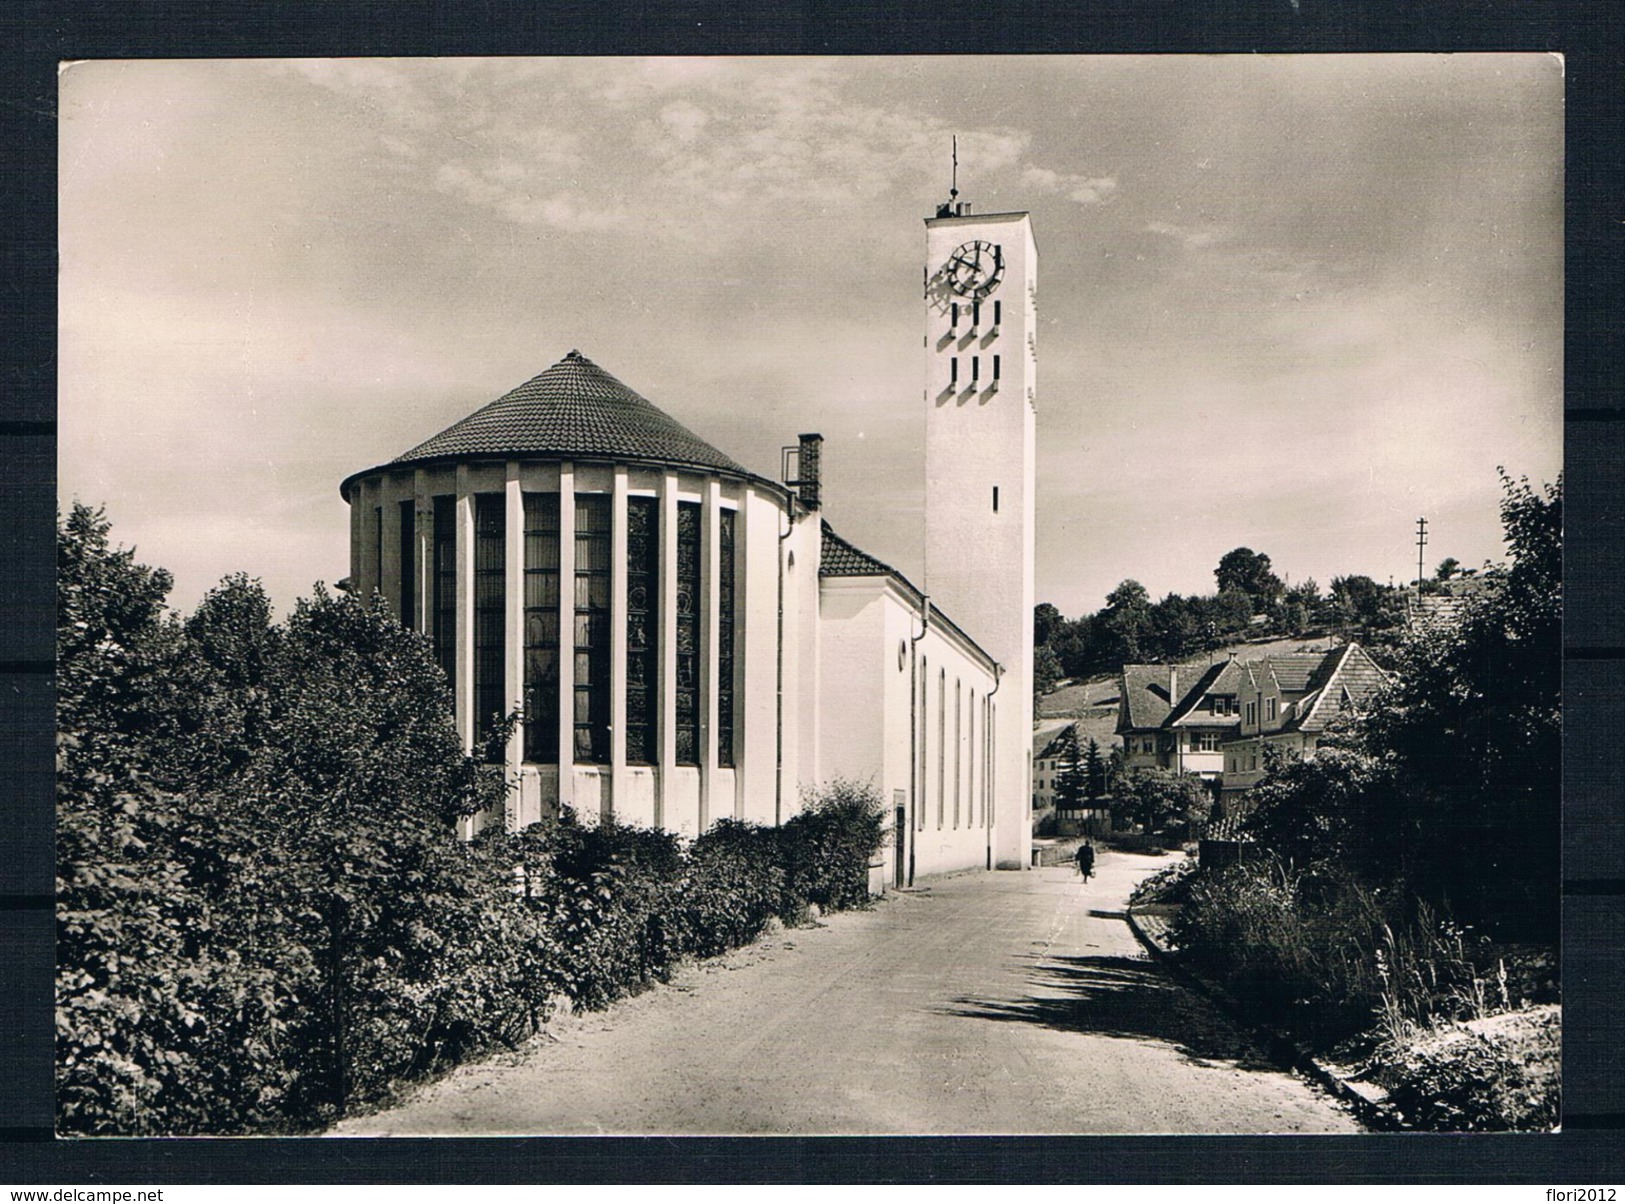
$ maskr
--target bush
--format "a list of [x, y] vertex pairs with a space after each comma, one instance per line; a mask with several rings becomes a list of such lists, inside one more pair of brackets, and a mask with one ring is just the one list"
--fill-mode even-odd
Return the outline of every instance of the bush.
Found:
[[723, 820], [684, 851], [675, 835], [613, 824], [582, 826], [571, 813], [513, 836], [494, 831], [467, 845], [455, 837], [456, 818], [500, 806], [506, 789], [499, 770], [462, 752], [444, 676], [423, 636], [401, 629], [382, 606], [317, 590], [279, 627], [258, 584], [240, 576], [225, 580], [184, 624], [163, 609], [170, 578], [110, 546], [106, 517], [79, 505], [59, 527], [57, 949], [58, 1126], [69, 1134], [215, 1134], [309, 1130], [409, 1080], [536, 1031], [559, 999], [594, 1009], [667, 978], [684, 954], [708, 956], [755, 939], [774, 916], [867, 905], [868, 861], [883, 839], [880, 802], [872, 788], [835, 782], [778, 830]]
[[786, 874], [786, 891], [790, 903], [814, 903], [826, 911], [868, 907], [870, 902], [868, 886], [870, 860], [885, 840], [883, 800], [872, 784], [836, 779], [804, 800], [804, 809], [780, 828], [780, 860]]
[[1482, 1032], [1477, 1027], [1453, 1026], [1428, 1033], [1424, 1039], [1387, 1052], [1392, 1060], [1379, 1077], [1390, 1089], [1386, 1102], [1406, 1127], [1437, 1131], [1538, 1131], [1554, 1129], [1558, 1122], [1560, 1051], [1559, 1015], [1554, 1007], [1510, 1016], [1500, 1032]]

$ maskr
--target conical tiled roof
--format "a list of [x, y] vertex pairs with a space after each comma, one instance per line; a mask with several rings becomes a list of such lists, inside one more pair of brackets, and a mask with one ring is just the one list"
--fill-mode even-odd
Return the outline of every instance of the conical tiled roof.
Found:
[[753, 476], [749, 472], [574, 349], [558, 363], [394, 460], [390, 467], [430, 461], [522, 454], [562, 458], [608, 459], [669, 464]]

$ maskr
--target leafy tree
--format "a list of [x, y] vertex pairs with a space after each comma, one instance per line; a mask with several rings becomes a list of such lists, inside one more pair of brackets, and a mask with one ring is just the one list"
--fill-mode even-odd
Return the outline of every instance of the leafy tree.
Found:
[[1502, 522], [1512, 561], [1492, 576], [1490, 586], [1466, 600], [1459, 625], [1420, 628], [1399, 650], [1396, 676], [1365, 724], [1366, 741], [1373, 754], [1391, 764], [1419, 819], [1418, 854], [1428, 864], [1425, 886], [1473, 918], [1522, 935], [1545, 938], [1556, 934], [1559, 858], [1562, 642], [1562, 480], [1538, 490], [1503, 474]]
[[1190, 604], [1178, 594], [1170, 593], [1152, 609], [1152, 627], [1151, 646], [1161, 659], [1168, 662], [1177, 662], [1202, 650], [1202, 625]]
[[1204, 821], [1210, 813], [1212, 800], [1210, 790], [1198, 775], [1159, 768], [1129, 770], [1121, 774], [1114, 788], [1114, 812], [1119, 820], [1138, 825], [1146, 832], [1160, 831], [1174, 824]]
[[1034, 645], [1039, 646], [1048, 644], [1052, 634], [1065, 621], [1059, 610], [1052, 603], [1038, 603], [1034, 611]]
[[1060, 659], [1049, 645], [1043, 644], [1036, 647], [1034, 651], [1034, 674], [1033, 691], [1035, 701], [1053, 690], [1062, 677], [1062, 667]]
[[1146, 589], [1136, 581], [1126, 578], [1107, 598], [1107, 607], [1099, 614], [1103, 631], [1107, 664], [1122, 664], [1143, 659], [1151, 631], [1151, 605]]
[[1285, 586], [1271, 570], [1271, 561], [1268, 555], [1255, 552], [1246, 547], [1237, 547], [1222, 557], [1215, 571], [1219, 593], [1236, 590], [1250, 598], [1255, 611], [1264, 611], [1282, 595]]
[[1446, 582], [1452, 579], [1460, 573], [1462, 567], [1459, 561], [1453, 557], [1447, 557], [1440, 562], [1435, 571], [1435, 580], [1442, 582]]

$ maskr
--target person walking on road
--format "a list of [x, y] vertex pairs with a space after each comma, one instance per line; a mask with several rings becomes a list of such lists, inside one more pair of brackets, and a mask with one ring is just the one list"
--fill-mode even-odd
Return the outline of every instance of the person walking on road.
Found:
[[1077, 848], [1076, 857], [1078, 867], [1084, 881], [1087, 882], [1092, 875], [1095, 853], [1090, 843], [1087, 840]]

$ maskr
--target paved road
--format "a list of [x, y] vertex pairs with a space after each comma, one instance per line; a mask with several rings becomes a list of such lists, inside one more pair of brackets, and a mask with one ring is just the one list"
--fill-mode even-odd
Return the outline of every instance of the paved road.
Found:
[[675, 982], [601, 1013], [567, 1018], [521, 1053], [462, 1068], [392, 1110], [345, 1122], [340, 1134], [700, 1134], [1357, 1132], [1356, 1122], [1314, 1086], [1272, 1067], [1248, 1039], [1201, 997], [1182, 989], [1145, 956], [1120, 914], [1133, 883], [1170, 859], [1106, 853], [1087, 887], [1067, 868], [951, 876], [887, 899], [870, 912], [829, 916], [822, 927], [776, 933], [751, 948], [686, 969]]

